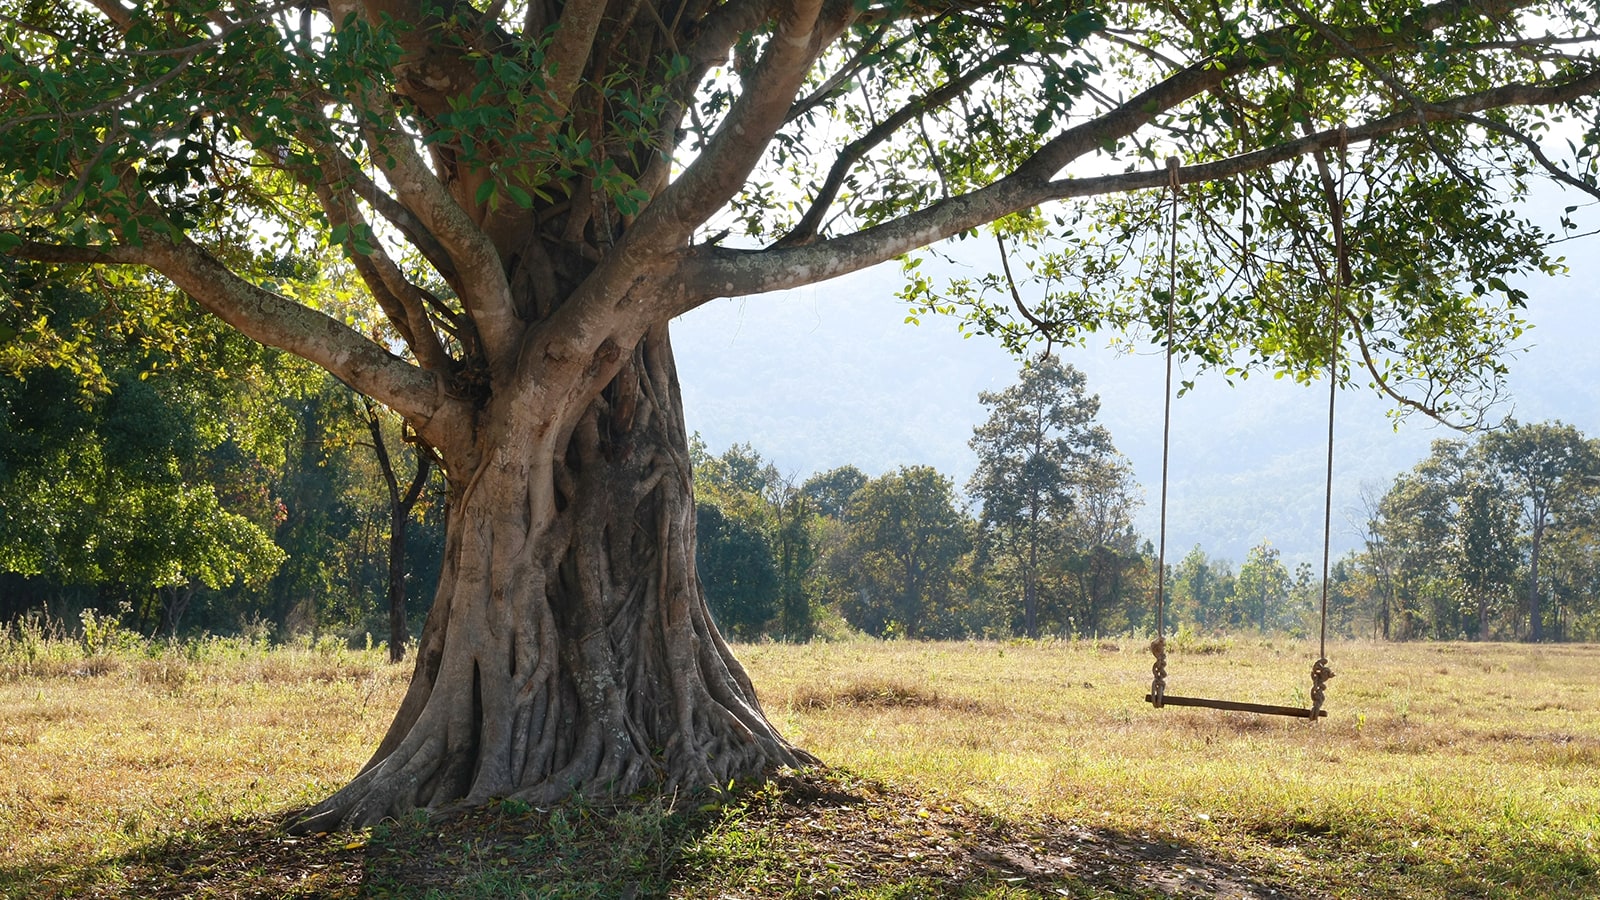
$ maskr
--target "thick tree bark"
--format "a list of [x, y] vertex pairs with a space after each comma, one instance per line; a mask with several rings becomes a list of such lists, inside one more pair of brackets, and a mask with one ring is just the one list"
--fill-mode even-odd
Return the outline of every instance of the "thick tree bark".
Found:
[[784, 742], [759, 709], [753, 686], [711, 620], [694, 565], [694, 507], [681, 403], [664, 325], [649, 333], [602, 395], [571, 415], [571, 428], [548, 428], [548, 410], [537, 416], [489, 402], [479, 433], [498, 436], [480, 447], [484, 463], [467, 477], [453, 471], [445, 562], [436, 599], [419, 644], [415, 674], [397, 716], [374, 756], [351, 784], [306, 814], [299, 828], [358, 827], [416, 807], [435, 808], [510, 796], [542, 804], [571, 794], [624, 795], [643, 788], [692, 789], [815, 760]]

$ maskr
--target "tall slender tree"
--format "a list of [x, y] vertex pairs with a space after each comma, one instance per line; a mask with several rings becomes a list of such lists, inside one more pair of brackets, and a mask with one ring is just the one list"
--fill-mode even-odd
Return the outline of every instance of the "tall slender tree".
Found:
[[989, 411], [988, 419], [975, 429], [971, 444], [979, 459], [967, 490], [982, 503], [981, 521], [986, 537], [994, 542], [999, 553], [1012, 558], [1021, 580], [1022, 630], [1029, 637], [1039, 636], [1039, 578], [1042, 555], [1063, 556], [1067, 551], [1068, 525], [1080, 491], [1117, 462], [1108, 431], [1094, 422], [1099, 408], [1098, 397], [1087, 393], [1084, 374], [1050, 356], [1041, 356], [1023, 369], [1019, 383], [999, 393], [981, 392], [978, 399]]
[[[400, 414], [444, 462], [450, 490], [447, 554], [410, 689], [367, 767], [305, 820], [305, 827], [356, 826], [417, 806], [708, 784], [810, 758], [781, 739], [759, 709], [753, 687], [712, 625], [693, 570], [694, 504], [668, 322], [707, 301], [817, 283], [997, 222], [1002, 244], [1062, 242], [1031, 271], [1047, 288], [1032, 305], [917, 278], [909, 293], [920, 306], [965, 307], [978, 330], [1069, 339], [1086, 328], [1161, 321], [1133, 254], [1150, 244], [1165, 188], [1179, 182], [1196, 210], [1181, 252], [1187, 284], [1169, 341], [1203, 361], [1306, 373], [1328, 370], [1326, 278], [1307, 279], [1342, 234], [1351, 285], [1338, 310], [1363, 367], [1394, 396], [1435, 411], [1501, 370], [1494, 355], [1517, 330], [1509, 274], [1551, 268], [1542, 231], [1506, 210], [1537, 174], [1595, 194], [1592, 156], [1554, 157], [1540, 130], [1552, 119], [1592, 127], [1600, 75], [1590, 6], [1538, 0], [1097, 6], [988, 0], [338, 0], [289, 6], [244, 0], [0, 1], [0, 250], [13, 259], [154, 271], [243, 334], [306, 357]], [[322, 244], [342, 247], [383, 325], [375, 334], [321, 308]], [[1334, 175], [1341, 149], [1359, 155], [1342, 186]]]
[[378, 463], [389, 500], [389, 527], [387, 541], [387, 559], [386, 596], [390, 634], [388, 644], [390, 662], [402, 662], [409, 635], [406, 611], [406, 562], [407, 540], [412, 511], [421, 497], [433, 471], [432, 459], [424, 449], [414, 448], [414, 464], [411, 476], [403, 489], [385, 435], [383, 416], [373, 402], [366, 398], [363, 406], [372, 449]]
[[1552, 422], [1524, 425], [1510, 419], [1503, 429], [1486, 434], [1481, 443], [1482, 452], [1513, 488], [1528, 532], [1528, 586], [1527, 591], [1528, 639], [1537, 642], [1545, 639], [1543, 597], [1540, 575], [1545, 536], [1560, 506], [1558, 499], [1563, 492], [1582, 493], [1584, 479], [1600, 473], [1600, 465], [1593, 448], [1573, 426]]

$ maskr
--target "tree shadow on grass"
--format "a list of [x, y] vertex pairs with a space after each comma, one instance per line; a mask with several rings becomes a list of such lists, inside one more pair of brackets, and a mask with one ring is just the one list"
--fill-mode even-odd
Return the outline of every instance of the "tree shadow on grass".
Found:
[[576, 802], [541, 810], [511, 801], [452, 815], [417, 815], [354, 835], [289, 837], [281, 820], [253, 820], [216, 825], [147, 845], [120, 857], [36, 871], [0, 870], [0, 895], [47, 898], [518, 898], [877, 898], [1210, 897], [1293, 897], [1314, 895], [1283, 881], [1259, 876], [1202, 849], [1058, 822], [1012, 825], [948, 802], [930, 800], [836, 770], [807, 770], [718, 794], [603, 804]]
[[33, 866], [0, 866], [0, 898], [36, 900], [75, 898], [139, 898], [143, 900], [175, 900], [179, 898], [275, 898], [352, 898], [362, 896], [366, 858], [364, 838], [350, 835], [290, 836], [285, 831], [286, 818], [272, 819], [244, 819], [204, 824], [182, 833], [164, 835], [123, 854], [84, 860], [60, 860]]

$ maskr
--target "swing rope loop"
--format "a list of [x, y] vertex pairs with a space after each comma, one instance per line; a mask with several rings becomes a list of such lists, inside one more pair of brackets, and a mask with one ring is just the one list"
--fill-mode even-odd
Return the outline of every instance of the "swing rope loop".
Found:
[[1345, 235], [1344, 208], [1344, 187], [1348, 133], [1346, 125], [1341, 124], [1338, 131], [1339, 176], [1336, 184], [1319, 149], [1317, 160], [1334, 236], [1335, 272], [1331, 293], [1328, 359], [1329, 394], [1328, 398], [1327, 457], [1325, 481], [1324, 538], [1322, 566], [1321, 609], [1319, 636], [1319, 659], [1312, 669], [1312, 719], [1322, 705], [1327, 682], [1334, 675], [1327, 663], [1326, 636], [1330, 582], [1332, 489], [1333, 485], [1335, 415], [1342, 336], [1343, 293], [1352, 281]]
[[1152, 668], [1153, 679], [1150, 694], [1151, 701], [1156, 708], [1164, 707], [1167, 670], [1166, 662], [1164, 593], [1170, 444], [1170, 429], [1174, 343], [1173, 324], [1176, 287], [1177, 233], [1181, 190], [1179, 173], [1181, 162], [1177, 156], [1169, 156], [1166, 160], [1168, 187], [1171, 192], [1168, 271], [1169, 279], [1164, 316], [1165, 368], [1159, 537], [1158, 541], [1156, 637], [1149, 646], [1155, 658]]
[[1335, 675], [1326, 658], [1322, 657], [1315, 662], [1311, 671], [1312, 688], [1311, 693], [1312, 705], [1308, 716], [1314, 723], [1321, 713], [1326, 695], [1326, 685]]
[[1148, 646], [1154, 658], [1151, 690], [1145, 700], [1157, 708], [1174, 705], [1310, 718], [1313, 723], [1327, 714], [1324, 708], [1327, 684], [1335, 675], [1327, 657], [1326, 641], [1331, 549], [1331, 521], [1336, 401], [1342, 339], [1340, 324], [1343, 314], [1343, 292], [1352, 282], [1344, 230], [1344, 184], [1346, 169], [1347, 129], [1339, 127], [1340, 174], [1336, 184], [1321, 150], [1313, 151], [1333, 225], [1336, 265], [1332, 286], [1328, 334], [1328, 363], [1329, 387], [1319, 656], [1311, 669], [1311, 707], [1305, 708], [1166, 695], [1167, 660], [1165, 634], [1165, 559], [1169, 477], [1173, 363], [1175, 344], [1174, 324], [1181, 161], [1175, 156], [1167, 157], [1168, 187], [1171, 194], [1168, 254], [1168, 283], [1164, 314], [1165, 364], [1160, 501], [1156, 596], [1156, 637]]

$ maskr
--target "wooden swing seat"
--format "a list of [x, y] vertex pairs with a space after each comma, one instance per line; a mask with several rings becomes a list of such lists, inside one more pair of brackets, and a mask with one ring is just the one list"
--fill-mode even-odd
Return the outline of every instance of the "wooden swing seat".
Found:
[[[1178, 696], [1169, 694], [1164, 696], [1161, 706], [1183, 706], [1302, 718], [1327, 717], [1327, 711], [1323, 709], [1314, 710], [1306, 708], [1236, 701]], [[1156, 705], [1154, 694], [1147, 694], [1145, 698], [1146, 702]]]

